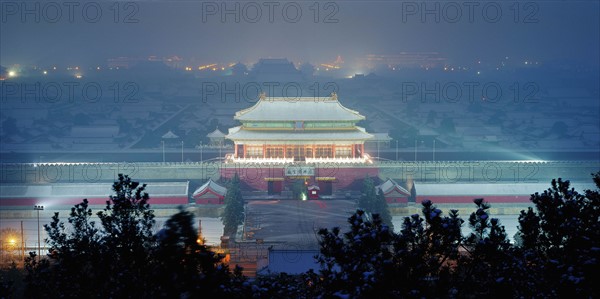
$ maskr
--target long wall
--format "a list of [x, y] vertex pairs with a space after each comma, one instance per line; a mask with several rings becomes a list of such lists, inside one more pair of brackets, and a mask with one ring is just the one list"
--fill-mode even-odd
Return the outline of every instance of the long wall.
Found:
[[[591, 174], [600, 171], [600, 161], [557, 161], [536, 163], [476, 161], [472, 162], [452, 161], [434, 162], [382, 162], [368, 165], [358, 166], [330, 163], [316, 166], [319, 176], [347, 176], [348, 170], [366, 168], [369, 174], [378, 174], [381, 179], [392, 178], [400, 181], [411, 180], [418, 182], [462, 183], [477, 182], [507, 182], [522, 183], [549, 182], [554, 178], [560, 177], [576, 182], [591, 182]], [[209, 178], [216, 180], [224, 173], [238, 172], [242, 178], [244, 176], [261, 179], [255, 176], [270, 173], [281, 174], [281, 166], [261, 164], [227, 164], [215, 162], [205, 163], [160, 163], [85, 163], [57, 164], [53, 163], [37, 164], [32, 163], [14, 164], [0, 164], [0, 183], [41, 183], [102, 182], [115, 181], [119, 173], [127, 174], [134, 179], [143, 182], [149, 180], [180, 180], [203, 181]]]
[[574, 182], [586, 183], [591, 182], [591, 174], [600, 171], [600, 161], [560, 161], [538, 162], [482, 161], [441, 161], [439, 162], [387, 162], [379, 163], [379, 175], [382, 179], [391, 178], [402, 181], [411, 180], [418, 182], [443, 183], [469, 183], [473, 182], [482, 183], [508, 182], [517, 183], [540, 183], [549, 182], [553, 179], [558, 178], [568, 179]]

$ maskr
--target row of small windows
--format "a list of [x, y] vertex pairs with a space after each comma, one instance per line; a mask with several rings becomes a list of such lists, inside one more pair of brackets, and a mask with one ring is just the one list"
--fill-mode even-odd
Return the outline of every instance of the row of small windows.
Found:
[[296, 129], [325, 128], [349, 128], [355, 125], [353, 122], [311, 122], [297, 121], [295, 122], [245, 122], [243, 126], [250, 128], [292, 128]]
[[[285, 154], [286, 157], [313, 157], [313, 146], [287, 146]], [[284, 158], [284, 146], [267, 146], [264, 156], [268, 158]], [[320, 158], [318, 157], [329, 158], [334, 157], [333, 152], [333, 146], [315, 146], [314, 151], [314, 157]], [[263, 146], [246, 146], [246, 157], [257, 158], [263, 158]], [[352, 145], [347, 146], [336, 146], [335, 151], [335, 157], [341, 158], [352, 157]]]

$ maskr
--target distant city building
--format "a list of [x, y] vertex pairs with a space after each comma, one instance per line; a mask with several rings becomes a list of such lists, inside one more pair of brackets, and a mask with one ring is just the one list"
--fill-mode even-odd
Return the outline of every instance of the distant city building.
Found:
[[178, 69], [182, 67], [182, 61], [184, 60], [176, 55], [170, 57], [164, 58], [162, 60], [167, 66]]
[[376, 68], [380, 67], [395, 68], [427, 68], [443, 66], [446, 63], [447, 59], [437, 52], [400, 52], [402, 53], [389, 55], [369, 54], [366, 57], [362, 59], [361, 63], [368, 68]]
[[301, 72], [295, 67], [293, 63], [283, 57], [282, 59], [260, 59], [259, 62], [254, 65], [250, 74], [256, 81], [263, 82], [302, 82], [304, 78]]
[[246, 66], [240, 62], [237, 63], [231, 67], [231, 75], [236, 76], [243, 76], [248, 74], [248, 70]]
[[115, 69], [129, 69], [141, 63], [151, 63], [148, 65], [163, 65], [167, 66], [171, 68], [181, 68], [183, 59], [175, 55], [176, 56], [166, 57], [149, 56], [144, 58], [136, 57], [126, 57], [124, 56], [112, 58], [107, 59], [107, 67]]
[[128, 69], [130, 68], [139, 62], [139, 58], [121, 57], [117, 57], [115, 58], [111, 58], [107, 59], [107, 66], [110, 68], [117, 68]]

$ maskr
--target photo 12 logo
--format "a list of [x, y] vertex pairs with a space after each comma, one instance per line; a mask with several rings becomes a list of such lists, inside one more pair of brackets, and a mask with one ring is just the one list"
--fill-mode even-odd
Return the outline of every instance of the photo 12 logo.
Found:
[[423, 1], [419, 2], [402, 2], [401, 9], [401, 15], [402, 23], [415, 22], [426, 23], [430, 22], [435, 23], [443, 23], [447, 24], [464, 22], [471, 23], [479, 22], [492, 23], [497, 23], [503, 20], [509, 20], [515, 23], [538, 23], [539, 4], [535, 2], [497, 2], [491, 1], [487, 2], [471, 1], [458, 2], [450, 1], [446, 2], [434, 1]]
[[264, 97], [267, 101], [270, 98], [283, 98], [287, 101], [292, 102], [297, 101], [301, 98], [312, 97], [317, 101], [323, 97], [328, 97], [339, 92], [339, 86], [334, 82], [202, 82], [200, 91], [202, 103], [207, 103], [209, 99], [219, 99], [222, 103], [231, 100], [239, 103], [242, 99], [250, 103], [255, 103]]
[[0, 102], [5, 102], [15, 98], [22, 103], [30, 101], [38, 103], [72, 103], [81, 100], [87, 103], [96, 103], [100, 102], [104, 99], [110, 98], [115, 103], [135, 103], [139, 102], [138, 94], [139, 90], [139, 85], [134, 82], [112, 82], [108, 83], [71, 81], [61, 82], [41, 82], [21, 83], [5, 81], [0, 82]]
[[394, 175], [401, 180], [415, 180], [423, 182], [450, 183], [464, 182], [505, 183], [537, 183], [538, 181], [541, 169], [540, 163], [503, 162], [479, 161], [465, 161], [461, 162], [402, 162], [395, 166]]
[[97, 23], [103, 21], [108, 21], [116, 23], [139, 23], [138, 15], [140, 8], [138, 2], [96, 2], [92, 1], [88, 2], [66, 1], [57, 2], [51, 1], [0, 1], [0, 17], [1, 23], [15, 22], [26, 23], [56, 23], [60, 22], [77, 23]]
[[276, 1], [254, 2], [241, 2], [224, 1], [220, 2], [202, 2], [202, 23], [215, 22], [228, 23], [257, 23], [262, 22], [273, 23], [277, 22], [292, 23], [297, 23], [305, 20], [316, 23], [339, 23], [338, 14], [340, 9], [337, 3], [333, 2], [280, 2]]
[[0, 181], [12, 183], [70, 183], [84, 181], [82, 182], [93, 183], [110, 180], [116, 181], [119, 174], [123, 174], [133, 177], [137, 176], [140, 170], [139, 166], [135, 163], [121, 162], [123, 163], [34, 163], [8, 164], [0, 163]]
[[497, 103], [503, 101], [511, 101], [514, 103], [537, 103], [539, 95], [540, 87], [536, 82], [510, 82], [502, 83], [491, 81], [482, 82], [472, 81], [458, 82], [454, 81], [444, 82], [439, 82], [400, 82], [402, 102], [406, 102], [410, 99], [414, 99], [424, 103], [431, 101], [437, 103], [443, 102], [448, 103], [457, 103], [463, 101], [470, 103], [477, 101], [481, 101], [489, 103]]

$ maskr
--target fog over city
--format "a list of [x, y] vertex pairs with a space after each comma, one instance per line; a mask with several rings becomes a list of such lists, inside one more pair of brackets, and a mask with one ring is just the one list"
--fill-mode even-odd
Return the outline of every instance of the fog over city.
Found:
[[[542, 155], [541, 159], [575, 159], [579, 150], [598, 149], [597, 115], [599, 48], [597, 2], [583, 1], [568, 4], [551, 1], [521, 3], [350, 1], [317, 3], [309, 2], [210, 2], [183, 1], [59, 3], [2, 1], [1, 51], [3, 112], [2, 151], [14, 152], [3, 161], [34, 162], [35, 158], [18, 156], [22, 152], [46, 150], [36, 160], [54, 160], [53, 150], [67, 150], [156, 148], [161, 140], [155, 136], [172, 130], [184, 140], [184, 151], [198, 145], [218, 122], [223, 130], [234, 123], [232, 113], [257, 100], [260, 92], [275, 96], [325, 96], [334, 91], [356, 108], [369, 104], [365, 126], [376, 133], [388, 133], [400, 148], [415, 147], [414, 134], [401, 133], [394, 119], [376, 119], [368, 114], [379, 115], [381, 108], [409, 121], [412, 130], [427, 130], [418, 123], [423, 120], [441, 135], [454, 124], [458, 136], [476, 141], [489, 135], [489, 142], [504, 150], [564, 148], [565, 155]], [[578, 121], [561, 112], [557, 118], [535, 117], [553, 112], [561, 104], [567, 104]], [[437, 148], [471, 148], [470, 144], [456, 144], [456, 136], [439, 136], [445, 139]], [[88, 147], [75, 145], [79, 139], [94, 136], [114, 138]], [[144, 114], [156, 119], [174, 118], [171, 122], [157, 126]], [[285, 59], [278, 65], [260, 64], [260, 59]], [[140, 157], [116, 160], [152, 160], [158, 157]], [[484, 128], [472, 125], [467, 119], [484, 124]], [[401, 114], [416, 108], [421, 114]], [[596, 159], [597, 155], [582, 154], [585, 159]], [[34, 122], [45, 122], [45, 126], [34, 126]], [[135, 107], [139, 113], [128, 113]], [[212, 108], [224, 113], [211, 113]]]

